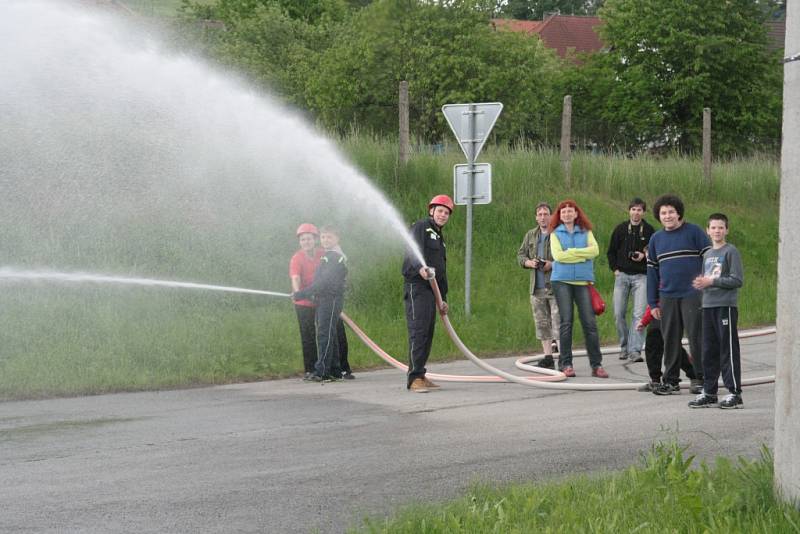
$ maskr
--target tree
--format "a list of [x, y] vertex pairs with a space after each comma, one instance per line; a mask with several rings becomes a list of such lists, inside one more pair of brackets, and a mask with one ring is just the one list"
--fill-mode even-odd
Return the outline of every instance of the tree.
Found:
[[703, 107], [712, 108], [715, 153], [728, 153], [745, 151], [779, 142], [780, 128], [781, 71], [777, 56], [769, 53], [764, 25], [766, 10], [755, 0], [727, 0], [723, 8], [716, 0], [608, 0], [599, 13], [604, 22], [601, 32], [611, 51], [593, 62], [594, 74], [604, 72], [606, 77], [590, 99], [601, 106], [595, 115], [617, 126], [622, 138], [641, 146], [673, 146], [684, 152], [697, 151], [701, 145]]
[[494, 31], [489, 23], [490, 10], [477, 10], [475, 6], [457, 2], [425, 3], [414, 0], [378, 0], [360, 11], [337, 37], [333, 45], [323, 53], [318, 68], [311, 75], [305, 97], [312, 109], [326, 125], [346, 130], [355, 124], [372, 132], [396, 132], [398, 81], [409, 81], [412, 131], [418, 137], [432, 141], [442, 140], [447, 128], [440, 109], [443, 103], [501, 101], [505, 106], [504, 119], [497, 125], [497, 136], [508, 138], [543, 139], [554, 115], [553, 80], [557, 76], [558, 63], [553, 52], [545, 48], [538, 38], [505, 31]]
[[514, 19], [531, 20], [543, 20], [548, 14], [557, 13], [564, 15], [593, 15], [602, 4], [603, 0], [508, 0], [501, 9], [502, 14]]
[[316, 66], [316, 61], [322, 51], [329, 47], [342, 24], [350, 15], [350, 5], [344, 0], [218, 0], [213, 4], [209, 4], [184, 0], [184, 16], [191, 25], [198, 20], [212, 19], [223, 23], [225, 29], [211, 30], [205, 34], [203, 43], [210, 54], [220, 61], [236, 68], [258, 83], [267, 86], [285, 100], [300, 107], [308, 107], [304, 98], [307, 79]]

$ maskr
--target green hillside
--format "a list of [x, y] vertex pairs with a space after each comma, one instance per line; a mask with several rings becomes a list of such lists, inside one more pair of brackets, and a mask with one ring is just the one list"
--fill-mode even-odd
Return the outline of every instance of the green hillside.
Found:
[[[770, 158], [738, 160], [716, 165], [711, 187], [703, 183], [701, 161], [681, 158], [629, 159], [583, 154], [574, 158], [572, 186], [567, 188], [556, 152], [521, 149], [495, 149], [483, 154], [479, 159], [493, 164], [493, 203], [475, 207], [473, 235], [472, 317], [467, 320], [463, 315], [465, 209], [457, 209], [445, 230], [448, 246], [451, 316], [465, 341], [474, 349], [486, 353], [529, 351], [536, 347], [527, 294], [529, 273], [516, 266], [516, 252], [526, 231], [535, 224], [533, 208], [541, 200], [555, 204], [565, 198], [573, 198], [582, 205], [595, 226], [595, 233], [602, 251], [596, 262], [597, 286], [609, 304], [614, 281], [604, 256], [612, 228], [626, 218], [627, 204], [633, 196], [642, 196], [650, 205], [659, 194], [674, 192], [682, 196], [687, 206], [687, 219], [705, 227], [705, 217], [715, 211], [725, 211], [731, 218], [730, 240], [742, 250], [746, 271], [746, 283], [741, 292], [741, 322], [744, 327], [774, 322], [776, 289], [778, 177], [777, 163]], [[452, 165], [463, 162], [463, 155], [454, 149], [443, 155], [417, 155], [405, 169], [395, 171], [392, 163], [394, 146], [375, 141], [365, 145], [363, 141], [347, 143], [347, 148], [366, 173], [382, 186], [410, 221], [423, 215], [426, 201], [437, 192], [452, 192]], [[399, 326], [373, 320], [375, 309], [358, 306], [351, 310], [356, 319], [363, 313], [363, 321], [394, 353], [404, 354], [402, 315], [396, 315]], [[400, 313], [400, 286], [396, 265], [387, 265], [384, 272], [372, 275], [372, 281], [384, 280], [380, 286], [397, 286], [397, 305], [380, 300], [379, 294], [365, 299], [383, 307], [382, 318]], [[615, 342], [613, 316], [609, 312], [598, 319], [603, 341]], [[443, 337], [434, 346], [439, 356], [455, 351]], [[371, 290], [356, 288], [355, 292]]]
[[[629, 159], [581, 154], [574, 157], [572, 186], [566, 187], [556, 153], [525, 148], [503, 149], [489, 147], [480, 159], [493, 164], [493, 203], [475, 207], [471, 318], [463, 315], [465, 209], [458, 208], [445, 230], [448, 246], [451, 319], [465, 342], [477, 353], [487, 355], [527, 352], [537, 349], [528, 299], [528, 273], [516, 265], [516, 252], [526, 231], [534, 224], [533, 208], [541, 199], [554, 204], [568, 196], [578, 201], [592, 220], [603, 253], [614, 225], [625, 219], [628, 199], [639, 195], [649, 203], [660, 193], [677, 192], [687, 203], [687, 220], [704, 225], [707, 214], [722, 210], [731, 218], [730, 240], [742, 251], [747, 278], [740, 299], [741, 327], [772, 323], [775, 315], [778, 210], [778, 171], [775, 159], [755, 158], [716, 164], [713, 185], [703, 184], [700, 161], [675, 157], [656, 159]], [[4, 338], [0, 361], [0, 397], [77, 394], [253, 380], [296, 375], [303, 369], [295, 316], [288, 300], [214, 293], [144, 292], [95, 287], [58, 290], [39, 285], [31, 287], [7, 286], [2, 293], [0, 325]], [[452, 191], [452, 166], [464, 158], [453, 146], [443, 154], [417, 153], [406, 167], [397, 167], [396, 144], [367, 137], [350, 137], [341, 142], [343, 149], [401, 211], [409, 223], [425, 215], [425, 204], [436, 193]], [[370, 258], [356, 251], [350, 258], [351, 288], [345, 310], [388, 352], [404, 361], [406, 349], [399, 257]], [[383, 364], [351, 335], [351, 364], [362, 369]], [[602, 253], [596, 262], [597, 286], [609, 302], [613, 279]], [[439, 328], [434, 345], [432, 360], [454, 359], [460, 356]], [[598, 318], [603, 342], [616, 342], [611, 312]], [[196, 279], [216, 283], [218, 278], [211, 272]], [[283, 292], [283, 287], [266, 287]]]

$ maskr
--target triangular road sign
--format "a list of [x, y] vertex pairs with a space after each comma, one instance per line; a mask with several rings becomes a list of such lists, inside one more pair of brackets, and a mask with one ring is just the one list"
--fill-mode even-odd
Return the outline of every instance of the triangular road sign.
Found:
[[[442, 109], [446, 119], [466, 156], [468, 161], [474, 162], [484, 145], [488, 136], [503, 108], [503, 103], [497, 102], [493, 103], [459, 104], [444, 105]], [[470, 136], [470, 120], [474, 116], [474, 131]]]

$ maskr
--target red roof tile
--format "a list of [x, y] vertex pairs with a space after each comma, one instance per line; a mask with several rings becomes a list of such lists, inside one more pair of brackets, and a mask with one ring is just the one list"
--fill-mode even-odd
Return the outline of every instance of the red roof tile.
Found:
[[536, 33], [538, 28], [544, 23], [541, 21], [535, 21], [511, 19], [492, 19], [492, 23], [495, 29], [503, 29], [505, 30], [523, 33]]
[[555, 15], [545, 20], [537, 32], [548, 47], [556, 50], [560, 57], [564, 57], [570, 52], [596, 52], [602, 49], [603, 45], [594, 28], [602, 24], [599, 17]]
[[493, 19], [492, 23], [496, 29], [501, 29], [539, 35], [547, 47], [554, 49], [562, 57], [566, 57], [568, 53], [581, 52], [598, 52], [604, 47], [594, 28], [602, 23], [600, 18], [591, 16], [579, 16], [553, 15], [542, 21], [531, 21], [511, 19]]
[[[497, 29], [520, 32], [539, 35], [547, 47], [556, 50], [560, 57], [566, 57], [568, 52], [596, 52], [602, 50], [604, 46], [595, 30], [602, 22], [599, 17], [591, 16], [581, 16], [553, 15], [542, 21], [533, 21], [510, 19], [493, 19], [492, 24]], [[784, 48], [785, 34], [785, 21], [769, 21], [764, 23], [766, 27], [768, 36], [768, 45], [771, 50], [779, 50]]]

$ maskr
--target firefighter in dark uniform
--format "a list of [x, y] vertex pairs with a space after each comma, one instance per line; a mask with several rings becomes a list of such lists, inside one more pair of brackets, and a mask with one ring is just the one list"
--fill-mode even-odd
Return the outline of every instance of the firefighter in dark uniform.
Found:
[[409, 366], [407, 378], [407, 389], [421, 394], [439, 386], [427, 379], [425, 366], [431, 351], [436, 315], [435, 297], [429, 281], [434, 275], [440, 291], [442, 299], [442, 312], [447, 313], [446, 301], [448, 288], [446, 269], [446, 248], [442, 232], [442, 228], [447, 222], [454, 208], [453, 200], [448, 195], [437, 195], [430, 202], [428, 206], [429, 217], [421, 220], [411, 226], [410, 232], [424, 259], [424, 266], [412, 251], [407, 251], [403, 264], [402, 272], [405, 280], [404, 287], [404, 299], [409, 341]]

